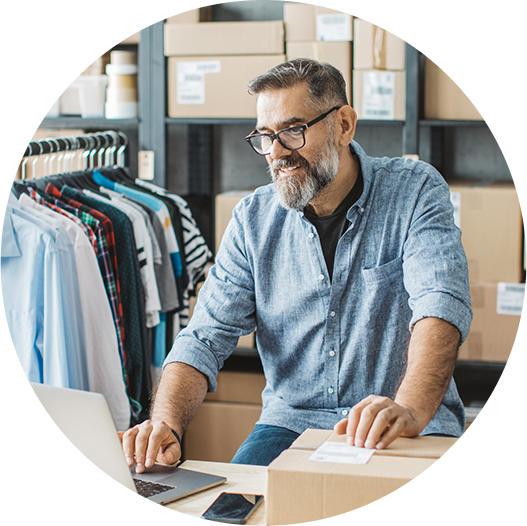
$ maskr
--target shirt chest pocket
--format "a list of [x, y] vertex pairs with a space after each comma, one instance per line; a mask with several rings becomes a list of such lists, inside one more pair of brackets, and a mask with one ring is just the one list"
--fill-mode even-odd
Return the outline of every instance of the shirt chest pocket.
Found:
[[369, 285], [373, 285], [382, 283], [386, 284], [398, 280], [402, 280], [403, 269], [402, 268], [402, 256], [399, 257], [387, 263], [374, 268], [362, 269], [361, 273], [366, 284]]

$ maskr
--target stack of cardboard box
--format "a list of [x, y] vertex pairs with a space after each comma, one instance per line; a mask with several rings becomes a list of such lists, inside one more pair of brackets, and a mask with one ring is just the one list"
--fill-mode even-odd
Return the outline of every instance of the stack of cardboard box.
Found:
[[358, 115], [358, 119], [379, 120], [405, 120], [405, 42], [387, 31], [364, 20], [355, 18], [354, 23], [353, 83], [353, 106]]
[[256, 107], [255, 98], [248, 94], [246, 87], [248, 81], [255, 76], [264, 72], [285, 60], [284, 47], [284, 28], [283, 21], [260, 22], [204, 22], [200, 21], [180, 23], [181, 18], [175, 17], [166, 20], [165, 29], [165, 54], [168, 58], [168, 117], [201, 118], [256, 118]]
[[310, 58], [332, 64], [340, 70], [346, 81], [348, 99], [351, 103], [352, 83], [352, 50], [353, 28], [351, 15], [325, 8], [306, 4], [286, 3], [284, 7], [284, 15], [286, 46], [287, 60], [292, 60], [296, 58]]
[[468, 260], [472, 305], [474, 316], [469, 336], [460, 350], [459, 359], [498, 362], [507, 361], [515, 340], [521, 315], [525, 286], [523, 282], [523, 239], [522, 216], [517, 194], [513, 183], [502, 182], [482, 185], [460, 180], [450, 182], [451, 197], [455, 210], [455, 221], [462, 231], [462, 241]]

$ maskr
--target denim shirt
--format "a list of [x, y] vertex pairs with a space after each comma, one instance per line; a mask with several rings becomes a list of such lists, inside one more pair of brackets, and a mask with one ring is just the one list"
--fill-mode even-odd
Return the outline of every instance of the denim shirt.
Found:
[[[459, 328], [463, 342], [467, 337], [472, 317], [466, 257], [461, 242], [461, 232], [455, 225], [448, 185], [437, 171], [427, 163], [401, 158], [370, 158], [355, 141], [350, 146], [359, 157], [364, 181], [363, 194], [347, 213], [350, 224], [337, 245], [332, 281], [330, 282], [317, 232], [301, 211], [284, 210], [279, 203], [272, 184], [258, 189], [240, 201], [226, 230], [216, 260], [202, 289], [189, 326], [179, 333], [164, 364], [176, 361], [191, 365], [207, 375], [210, 392], [215, 390], [217, 373], [236, 346], [239, 337], [256, 329], [256, 340], [266, 379], [266, 386], [262, 394], [263, 408], [259, 423], [281, 426], [300, 433], [309, 428], [329, 429], [348, 414], [349, 408], [372, 393], [393, 398], [403, 373], [413, 324], [426, 317], [438, 317]], [[464, 408], [452, 379], [437, 413], [421, 434], [442, 433], [460, 436], [465, 428]]]

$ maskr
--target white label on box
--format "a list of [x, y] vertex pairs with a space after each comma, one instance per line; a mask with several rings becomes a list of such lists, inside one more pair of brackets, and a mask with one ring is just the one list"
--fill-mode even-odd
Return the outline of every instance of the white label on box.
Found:
[[345, 14], [322, 14], [317, 16], [317, 41], [352, 41], [351, 30], [351, 15]]
[[378, 72], [373, 71], [369, 72], [364, 72], [363, 85], [362, 118], [376, 120], [393, 120], [395, 108], [395, 74], [392, 72]]
[[497, 314], [512, 315], [521, 316], [524, 301], [525, 291], [525, 284], [507, 283], [499, 282], [497, 290]]
[[461, 193], [459, 192], [451, 192], [450, 194], [450, 198], [452, 203], [454, 207], [454, 219], [455, 223], [458, 228], [461, 228]]
[[213, 61], [199, 61], [185, 62], [181, 61], [177, 63], [177, 104], [205, 104], [205, 74], [210, 73], [217, 73], [221, 72], [221, 64], [219, 60]]
[[371, 456], [375, 453], [376, 449], [367, 449], [349, 445], [345, 443], [329, 442], [324, 442], [311, 456], [309, 460], [321, 462], [343, 463], [350, 464], [365, 464], [370, 460]]

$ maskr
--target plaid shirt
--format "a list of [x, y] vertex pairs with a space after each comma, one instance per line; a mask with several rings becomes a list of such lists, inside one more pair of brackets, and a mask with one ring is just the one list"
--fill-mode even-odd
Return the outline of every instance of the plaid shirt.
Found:
[[84, 222], [75, 215], [60, 207], [46, 200], [32, 187], [27, 187], [29, 196], [37, 203], [47, 207], [68, 218], [80, 227], [88, 238], [93, 247], [96, 254], [97, 254], [97, 239], [92, 228], [88, 224]]
[[99, 212], [73, 200], [63, 197], [61, 193], [55, 186], [48, 184], [42, 197], [52, 199], [51, 204], [70, 212], [91, 228], [96, 233], [97, 245], [97, 254], [99, 265], [110, 304], [116, 329], [120, 353], [123, 365], [123, 372], [125, 376], [126, 357], [123, 344], [124, 336], [123, 314], [118, 276], [115, 248], [115, 242], [112, 223], [108, 218]]

